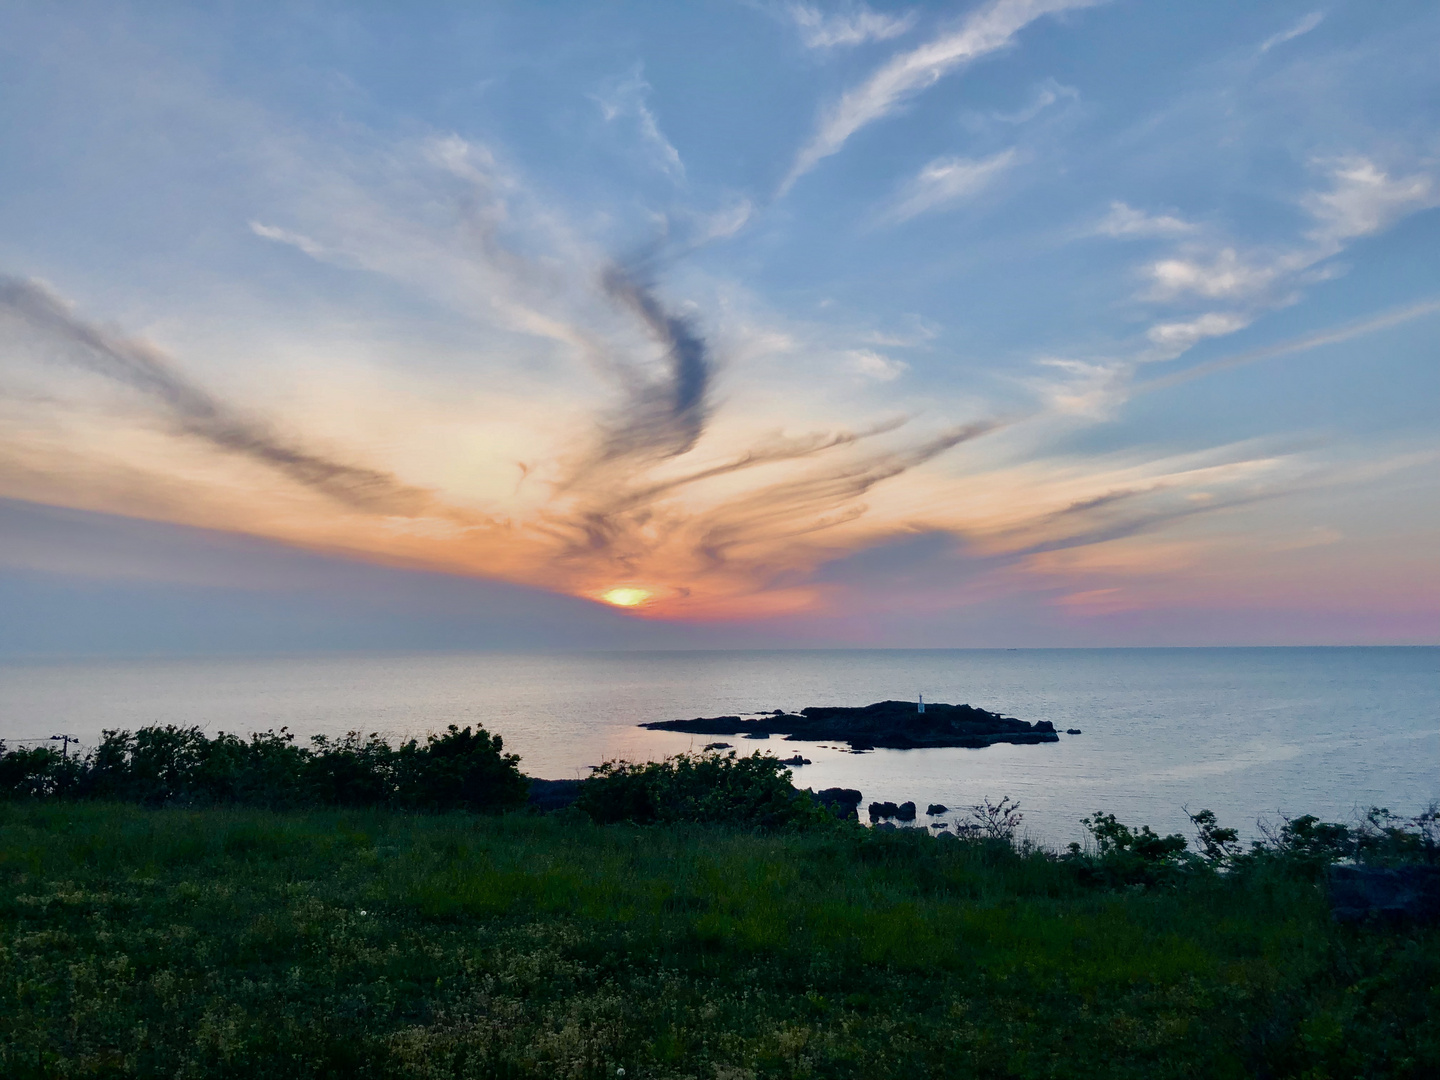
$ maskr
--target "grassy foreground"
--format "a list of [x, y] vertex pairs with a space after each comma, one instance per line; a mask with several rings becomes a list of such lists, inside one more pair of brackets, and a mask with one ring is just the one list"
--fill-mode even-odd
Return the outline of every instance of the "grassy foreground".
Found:
[[1061, 862], [996, 844], [846, 828], [765, 835], [701, 826], [599, 826], [578, 815], [417, 815], [387, 810], [144, 809], [128, 804], [44, 802], [0, 804], [0, 1075], [11, 1077], [617, 1077], [858, 1077], [1416, 1077], [1440, 1075], [1440, 935], [1433, 929], [1334, 926], [1314, 877], [1262, 869], [1242, 875], [1199, 875], [1162, 888], [1100, 888]]

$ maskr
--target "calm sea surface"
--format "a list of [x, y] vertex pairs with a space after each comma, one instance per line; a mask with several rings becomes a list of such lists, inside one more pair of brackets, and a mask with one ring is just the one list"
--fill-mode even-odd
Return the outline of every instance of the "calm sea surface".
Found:
[[1182, 807], [1214, 809], [1222, 820], [1253, 834], [1256, 817], [1278, 812], [1343, 818], [1372, 803], [1411, 813], [1440, 796], [1440, 648], [689, 652], [543, 655], [487, 654], [0, 663], [0, 738], [10, 743], [64, 732], [92, 745], [102, 729], [169, 723], [244, 732], [285, 726], [302, 736], [372, 730], [399, 737], [477, 722], [502, 735], [530, 775], [554, 778], [586, 775], [586, 766], [611, 758], [646, 759], [701, 747], [705, 738], [637, 729], [637, 722], [901, 699], [970, 704], [1083, 732], [1050, 745], [847, 753], [806, 743], [741, 741], [740, 748], [789, 755], [797, 750], [814, 762], [794, 772], [800, 786], [860, 788], [866, 798], [963, 806], [1008, 794], [1021, 800], [1032, 836], [1056, 844], [1079, 836], [1078, 818], [1098, 808], [1166, 831], [1185, 827]]

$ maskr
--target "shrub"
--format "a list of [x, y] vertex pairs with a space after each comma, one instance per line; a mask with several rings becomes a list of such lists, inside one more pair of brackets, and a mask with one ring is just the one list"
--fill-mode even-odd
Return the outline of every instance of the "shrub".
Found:
[[1067, 859], [1079, 868], [1083, 878], [1101, 883], [1121, 885], [1151, 885], [1171, 882], [1185, 870], [1193, 868], [1198, 861], [1187, 853], [1188, 842], [1180, 834], [1158, 835], [1147, 824], [1136, 830], [1118, 821], [1115, 815], [1097, 811], [1093, 816], [1082, 819], [1082, 823], [1091, 834], [1094, 844], [1094, 851], [1084, 851], [1078, 843], [1070, 843]]
[[374, 733], [366, 739], [353, 732], [338, 740], [315, 736], [311, 748], [298, 746], [289, 731], [254, 733], [248, 739], [223, 732], [210, 739], [199, 727], [147, 726], [134, 732], [106, 730], [99, 745], [85, 759], [67, 758], [49, 748], [8, 751], [0, 743], [0, 797], [27, 798], [62, 795], [139, 803], [147, 806], [236, 804], [281, 808], [304, 806], [395, 807], [496, 812], [524, 805], [527, 789], [517, 755], [504, 753], [502, 739], [480, 728], [451, 726], [443, 736], [430, 736], [423, 746], [413, 739], [396, 750]]
[[757, 753], [741, 758], [733, 751], [728, 754], [683, 754], [658, 762], [637, 764], [624, 761], [611, 761], [595, 768], [593, 775], [583, 783], [576, 806], [598, 823], [629, 822], [640, 824], [684, 822], [717, 823], [762, 830], [812, 825], [833, 820], [828, 810], [791, 786], [791, 774], [778, 759]]
[[4, 743], [0, 740], [0, 799], [31, 798], [72, 794], [78, 782], [82, 767], [81, 762], [49, 747], [40, 747], [7, 751]]
[[503, 753], [503, 739], [482, 729], [460, 728], [452, 724], [443, 736], [430, 735], [422, 748], [414, 739], [403, 745], [396, 755], [396, 797], [400, 805], [422, 809], [460, 809], [483, 812], [497, 812], [525, 805], [529, 783], [519, 771], [519, 755]]

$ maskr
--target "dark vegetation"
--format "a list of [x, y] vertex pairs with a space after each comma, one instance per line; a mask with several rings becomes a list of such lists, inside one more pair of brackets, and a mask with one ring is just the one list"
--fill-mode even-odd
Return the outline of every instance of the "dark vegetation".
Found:
[[254, 734], [248, 739], [223, 732], [211, 739], [200, 729], [153, 725], [136, 731], [105, 731], [99, 745], [83, 758], [48, 746], [7, 751], [0, 741], [0, 798], [35, 797], [118, 800], [150, 806], [252, 805], [275, 809], [326, 806], [498, 812], [525, 805], [529, 784], [519, 771], [519, 756], [504, 753], [502, 739], [483, 730], [450, 726], [445, 734], [403, 743], [397, 750], [376, 734], [365, 737], [353, 732], [341, 739], [314, 736], [309, 747], [301, 746], [287, 730]]
[[641, 724], [644, 728], [710, 735], [737, 735], [747, 738], [767, 738], [771, 735], [784, 735], [793, 740], [848, 742], [854, 751], [880, 747], [904, 749], [930, 747], [984, 747], [998, 742], [1031, 743], [1059, 741], [1051, 721], [1031, 723], [967, 705], [927, 704], [922, 714], [915, 703], [890, 700], [860, 707], [809, 707], [791, 715], [779, 710], [747, 720], [737, 716], [663, 721]]
[[[497, 812], [521, 804], [525, 782], [498, 738], [455, 730], [406, 751], [351, 738], [298, 751], [290, 739], [262, 736], [222, 759], [182, 737], [181, 769], [145, 734], [119, 736], [81, 761], [14, 750], [0, 760], [0, 1075], [8, 1077], [617, 1077], [907, 1077], [1427, 1077], [1440, 1074], [1440, 930], [1413, 920], [1333, 921], [1323, 883], [1336, 860], [1405, 870], [1435, 864], [1437, 813], [1403, 819], [1380, 809], [1349, 825], [1294, 818], [1248, 845], [1201, 810], [1193, 842], [1093, 814], [1089, 844], [1054, 854], [1025, 841], [1016, 803], [983, 801], [937, 839], [921, 828], [867, 830], [790, 787], [788, 773], [764, 757], [684, 757], [647, 765], [611, 763], [582, 785], [579, 802], [561, 813]], [[421, 769], [435, 777], [431, 794], [416, 787]]]

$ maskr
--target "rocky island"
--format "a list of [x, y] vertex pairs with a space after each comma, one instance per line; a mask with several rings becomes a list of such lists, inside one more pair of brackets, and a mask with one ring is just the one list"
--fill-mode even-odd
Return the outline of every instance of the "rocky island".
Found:
[[706, 735], [722, 735], [762, 738], [780, 734], [791, 740], [847, 742], [853, 751], [877, 748], [982, 747], [997, 743], [1035, 743], [1059, 741], [1051, 721], [1028, 722], [965, 705], [925, 704], [923, 713], [915, 703], [890, 700], [860, 707], [810, 707], [793, 714], [781, 710], [747, 719], [738, 716], [662, 721], [640, 724], [643, 728]]

